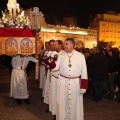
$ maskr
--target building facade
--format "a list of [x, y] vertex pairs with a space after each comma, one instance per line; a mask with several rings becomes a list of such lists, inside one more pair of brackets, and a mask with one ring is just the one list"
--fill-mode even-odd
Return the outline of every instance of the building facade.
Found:
[[99, 41], [108, 42], [110, 43], [111, 41], [113, 44], [113, 46], [119, 47], [120, 45], [120, 14], [116, 14], [115, 12], [110, 13], [112, 12], [109, 12], [105, 14], [97, 14], [93, 20], [90, 24], [90, 28], [93, 29], [97, 30], [98, 38], [97, 40]]
[[69, 38], [67, 37], [75, 39], [76, 43], [76, 47], [80, 48], [80, 44], [81, 42], [83, 43], [85, 48], [94, 48], [92, 47], [97, 45], [97, 31], [95, 30], [90, 29], [78, 28], [73, 28], [62, 26], [57, 26], [49, 25], [45, 27], [43, 26], [42, 28], [40, 33], [39, 31], [39, 35], [43, 43], [52, 39], [59, 39], [63, 41], [67, 38]]
[[[66, 22], [63, 22], [63, 25], [51, 25], [46, 23], [45, 18], [42, 12], [39, 12], [39, 8], [35, 7], [35, 10], [33, 7], [33, 11], [30, 11], [30, 8], [28, 13], [27, 11], [24, 12], [29, 14], [27, 15], [30, 20], [32, 28], [34, 29], [38, 28], [40, 30], [39, 34], [40, 40], [41, 40], [43, 44], [47, 41], [51, 40], [52, 39], [59, 39], [63, 41], [67, 38], [70, 37], [70, 38], [74, 38], [76, 42], [76, 47], [78, 47], [79, 48], [81, 43], [83, 43], [84, 47], [87, 48], [92, 48], [97, 45], [97, 30], [81, 28], [76, 26], [76, 21], [74, 19], [70, 18], [70, 20], [68, 17], [68, 21], [67, 20], [67, 18], [64, 18], [66, 19], [64, 20], [68, 22]], [[35, 15], [36, 12], [35, 12], [37, 9], [37, 14]], [[73, 24], [70, 24], [71, 23]]]

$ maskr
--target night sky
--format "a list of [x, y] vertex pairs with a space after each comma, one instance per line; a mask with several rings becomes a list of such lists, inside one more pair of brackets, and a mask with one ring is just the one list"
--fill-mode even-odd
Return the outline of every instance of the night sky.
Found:
[[[89, 25], [90, 20], [94, 17], [95, 14], [100, 13], [104, 13], [109, 10], [115, 10], [115, 11], [120, 13], [120, 0], [17, 0], [17, 1], [23, 9], [27, 9], [31, 7], [39, 7], [40, 11], [44, 14], [46, 22], [49, 24], [53, 24], [55, 25], [60, 22], [62, 22], [63, 18], [66, 17], [74, 17], [76, 18], [78, 22], [78, 26], [83, 28], [87, 28]], [[3, 10], [8, 7], [6, 5], [8, 1], [9, 0], [0, 0], [0, 9]]]

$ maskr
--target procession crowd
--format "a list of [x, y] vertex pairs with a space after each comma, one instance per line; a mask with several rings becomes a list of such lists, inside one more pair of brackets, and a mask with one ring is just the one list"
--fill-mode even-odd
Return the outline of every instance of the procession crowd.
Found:
[[71, 38], [66, 38], [64, 43], [60, 40], [51, 40], [45, 43], [45, 47], [39, 56], [39, 60], [32, 56], [28, 56], [18, 55], [12, 57], [11, 62], [10, 72], [11, 76], [11, 83], [10, 96], [16, 99], [19, 106], [22, 100], [24, 100], [26, 104], [30, 104], [28, 91], [27, 87], [27, 83], [29, 74], [30, 67], [30, 61], [37, 63], [39, 63], [39, 88], [42, 89], [42, 97], [44, 98], [43, 102], [48, 105], [45, 112], [51, 112], [54, 117], [53, 120], [84, 120], [84, 108], [83, 97], [89, 97], [94, 101], [98, 103], [102, 101], [103, 97], [114, 101], [117, 97], [117, 101], [120, 102], [120, 58], [119, 53], [117, 48], [113, 48], [107, 44], [104, 48], [100, 46], [95, 47], [91, 48], [85, 48], [79, 49], [75, 47], [75, 40]]
[[[77, 58], [78, 54], [75, 58], [73, 50], [72, 52], [68, 52], [66, 49], [66, 43], [62, 43], [63, 42], [59, 40], [53, 41], [55, 40], [51, 40], [45, 44], [46, 48], [40, 56], [40, 86], [39, 86], [42, 90], [42, 97], [44, 97], [44, 103], [48, 104], [48, 108], [47, 108], [46, 112], [50, 111], [54, 116], [56, 115], [58, 116], [57, 120], [63, 120], [69, 116], [68, 113], [71, 114], [69, 111], [72, 109], [75, 113], [77, 112], [74, 108], [74, 106], [78, 106], [74, 96], [71, 97], [71, 93], [76, 95], [75, 91], [71, 92], [71, 85], [74, 83], [70, 83], [72, 80], [73, 82], [76, 77], [76, 72], [82, 70], [83, 75], [80, 72], [79, 76], [80, 75], [79, 79], [89, 80], [88, 81], [88, 88], [85, 82], [82, 84], [86, 85], [81, 89], [79, 87], [79, 91], [80, 89], [83, 96], [83, 93], [85, 97], [89, 97], [90, 98], [94, 101], [98, 103], [102, 101], [103, 97], [107, 99], [120, 101], [120, 62], [119, 53], [117, 48], [113, 48], [109, 45], [106, 45], [104, 48], [100, 46], [94, 47], [92, 49], [86, 48], [78, 49], [74, 47], [75, 51], [80, 53], [84, 56], [85, 60], [85, 64], [83, 63], [80, 65], [76, 63], [76, 69], [72, 68], [72, 67], [77, 60]], [[78, 107], [82, 107], [82, 112], [77, 109], [79, 114], [81, 114], [79, 118], [84, 114], [83, 111], [83, 103]], [[63, 57], [60, 62], [59, 61], [59, 56], [61, 55], [61, 52], [65, 54], [67, 53], [66, 57]], [[84, 69], [80, 67], [82, 65], [83, 67], [86, 63], [87, 72], [87, 76], [86, 78], [86, 73]], [[76, 120], [78, 119], [74, 117], [78, 115], [72, 114], [71, 120]], [[60, 66], [59, 69], [53, 69], [57, 67], [56, 66], [57, 62], [61, 65]], [[72, 74], [67, 71], [72, 71], [70, 70], [73, 69]], [[76, 102], [76, 104], [72, 104], [71, 101], [72, 101]], [[79, 57], [79, 63], [81, 63], [81, 59]], [[70, 77], [69, 76], [75, 77], [70, 80]], [[53, 62], [56, 61], [56, 56], [58, 56], [57, 61]], [[71, 81], [67, 82], [66, 78], [67, 79]], [[63, 88], [65, 84], [67, 87]], [[64, 99], [65, 97], [67, 100], [66, 102]], [[71, 104], [72, 108], [69, 107]], [[64, 79], [64, 82], [61, 80]], [[72, 62], [72, 58], [73, 56], [73, 60]], [[57, 100], [57, 104], [55, 104], [56, 102]], [[84, 119], [82, 118], [80, 119], [80, 120]], [[63, 45], [64, 44], [64, 47], [62, 47]], [[84, 61], [83, 58], [82, 61]], [[78, 86], [73, 86], [76, 87]], [[63, 94], [66, 93], [68, 94]], [[81, 96], [76, 96], [79, 97]]]

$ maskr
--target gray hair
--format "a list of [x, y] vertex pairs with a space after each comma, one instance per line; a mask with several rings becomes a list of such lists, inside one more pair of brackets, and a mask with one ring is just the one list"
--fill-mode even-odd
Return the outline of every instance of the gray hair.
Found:
[[75, 47], [75, 40], [72, 38], [68, 38], [64, 40], [66, 41], [70, 41], [72, 45], [73, 44]]

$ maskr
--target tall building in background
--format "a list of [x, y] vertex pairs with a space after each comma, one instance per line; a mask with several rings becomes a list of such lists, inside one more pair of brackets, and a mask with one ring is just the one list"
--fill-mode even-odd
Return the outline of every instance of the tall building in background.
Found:
[[108, 11], [107, 13], [103, 14], [97, 14], [93, 20], [90, 24], [90, 28], [93, 29], [97, 30], [98, 36], [97, 40], [99, 41], [108, 42], [112, 42], [114, 46], [119, 47], [120, 45], [120, 14], [116, 14], [116, 12], [112, 11]]

